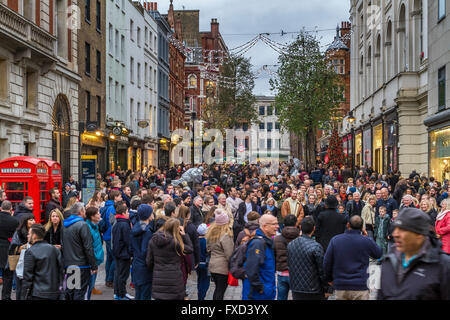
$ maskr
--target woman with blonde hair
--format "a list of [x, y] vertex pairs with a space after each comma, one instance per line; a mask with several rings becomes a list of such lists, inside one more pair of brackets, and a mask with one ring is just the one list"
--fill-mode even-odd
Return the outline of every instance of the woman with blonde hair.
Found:
[[215, 220], [209, 228], [206, 234], [207, 250], [210, 254], [209, 270], [216, 286], [213, 296], [213, 300], [223, 300], [228, 285], [229, 263], [234, 249], [233, 232], [229, 225], [229, 217], [226, 211], [218, 207], [215, 212]]
[[59, 209], [55, 209], [50, 212], [49, 219], [45, 226], [46, 233], [44, 238], [49, 244], [54, 246], [59, 249], [61, 249], [61, 245], [63, 224], [64, 219], [63, 215]]
[[376, 196], [374, 195], [370, 195], [366, 204], [362, 210], [361, 213], [361, 217], [363, 220], [363, 230], [367, 231], [369, 237], [374, 238], [375, 219], [376, 201]]
[[64, 208], [63, 214], [64, 218], [68, 218], [71, 214], [70, 211], [72, 207], [78, 200], [76, 197], [71, 197], [68, 201], [66, 207], [67, 208]]
[[435, 226], [436, 219], [437, 215], [437, 211], [432, 207], [431, 202], [427, 199], [423, 199], [420, 203], [420, 209], [429, 216], [431, 220], [430, 222], [432, 226]]
[[153, 273], [152, 286], [152, 297], [156, 300], [184, 300], [185, 296], [185, 290], [181, 265], [182, 257], [193, 252], [191, 240], [185, 232], [178, 219], [174, 218], [169, 218], [164, 224], [161, 229], [154, 234], [148, 245], [146, 260], [149, 271]]

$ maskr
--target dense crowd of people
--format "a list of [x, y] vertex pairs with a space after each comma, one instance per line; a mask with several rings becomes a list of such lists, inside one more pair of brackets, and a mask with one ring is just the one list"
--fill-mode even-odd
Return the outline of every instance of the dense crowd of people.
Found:
[[[242, 300], [287, 300], [290, 291], [294, 300], [327, 299], [333, 292], [337, 300], [367, 300], [371, 289], [377, 289], [377, 299], [450, 299], [450, 181], [437, 181], [414, 172], [404, 177], [397, 171], [379, 175], [370, 168], [358, 168], [354, 173], [349, 167], [335, 168], [326, 167], [321, 163], [310, 172], [292, 162], [281, 162], [276, 175], [263, 175], [263, 165], [257, 164], [196, 165], [203, 167], [201, 183], [178, 180], [191, 166], [180, 165], [166, 170], [150, 168], [137, 172], [118, 170], [97, 175], [95, 195], [84, 204], [80, 200], [80, 185], [71, 177], [64, 186], [64, 190], [52, 189], [46, 208], [46, 219], [43, 224], [35, 224], [33, 209], [34, 198], [26, 197], [15, 208], [7, 198], [5, 192], [0, 191], [0, 265], [2, 272], [2, 300], [9, 300], [14, 286], [17, 299], [90, 300], [92, 294], [103, 294], [95, 286], [99, 265], [105, 264], [105, 285], [114, 289], [114, 300], [187, 300], [186, 284], [189, 274], [196, 273], [198, 300], [205, 300], [212, 281], [214, 285], [213, 300], [223, 300], [228, 286], [235, 286], [242, 280]], [[381, 268], [379, 285], [370, 286], [369, 269], [374, 265]], [[135, 290], [135, 298], [126, 291], [129, 279]]]

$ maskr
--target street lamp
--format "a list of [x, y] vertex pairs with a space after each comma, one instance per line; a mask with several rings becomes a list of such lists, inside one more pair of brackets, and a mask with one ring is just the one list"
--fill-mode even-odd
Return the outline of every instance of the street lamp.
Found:
[[350, 124], [353, 124], [354, 121], [356, 121], [356, 119], [353, 115], [353, 111], [350, 111], [348, 115], [347, 120]]
[[191, 115], [192, 127], [192, 145], [191, 162], [193, 167], [194, 165], [194, 155], [195, 147], [194, 143], [195, 135], [195, 122], [197, 115], [195, 111], [193, 111]]

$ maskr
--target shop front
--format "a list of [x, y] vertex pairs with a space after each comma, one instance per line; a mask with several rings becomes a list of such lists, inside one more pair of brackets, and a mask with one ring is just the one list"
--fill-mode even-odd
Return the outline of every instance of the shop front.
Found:
[[430, 176], [436, 177], [437, 180], [442, 182], [446, 179], [450, 179], [450, 126], [448, 126], [443, 128], [431, 131], [430, 130], [429, 137], [429, 159], [429, 170]]
[[398, 141], [397, 126], [396, 115], [397, 114], [393, 113], [385, 118], [383, 127], [384, 131], [383, 136], [384, 134], [384, 161], [383, 159], [384, 172], [394, 171], [398, 170]]
[[362, 167], [363, 163], [362, 138], [362, 132], [360, 131], [361, 132], [357, 132], [355, 136], [355, 167]]
[[373, 169], [378, 173], [384, 173], [383, 166], [383, 125], [380, 121], [379, 124], [373, 126], [373, 137], [372, 141], [373, 161]]
[[349, 135], [344, 136], [342, 140], [343, 142], [343, 151], [345, 158], [345, 166], [348, 167], [352, 167], [353, 147], [353, 138], [352, 134], [347, 134]]
[[106, 172], [107, 166], [106, 140], [100, 132], [99, 134], [93, 133], [82, 133], [81, 136], [81, 155], [95, 155], [97, 158], [97, 172], [103, 173]]
[[372, 167], [372, 128], [369, 126], [363, 130], [363, 166], [366, 166], [367, 168]]
[[159, 169], [168, 168], [169, 166], [169, 143], [170, 143], [168, 139], [162, 138], [160, 141], [159, 145], [158, 154], [158, 167]]

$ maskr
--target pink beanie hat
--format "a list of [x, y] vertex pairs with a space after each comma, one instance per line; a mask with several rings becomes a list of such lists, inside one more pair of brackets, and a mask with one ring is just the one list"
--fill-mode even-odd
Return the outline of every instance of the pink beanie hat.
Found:
[[226, 212], [222, 209], [219, 208], [215, 210], [215, 218], [214, 223], [215, 221], [216, 225], [225, 225], [229, 223], [229, 218]]

